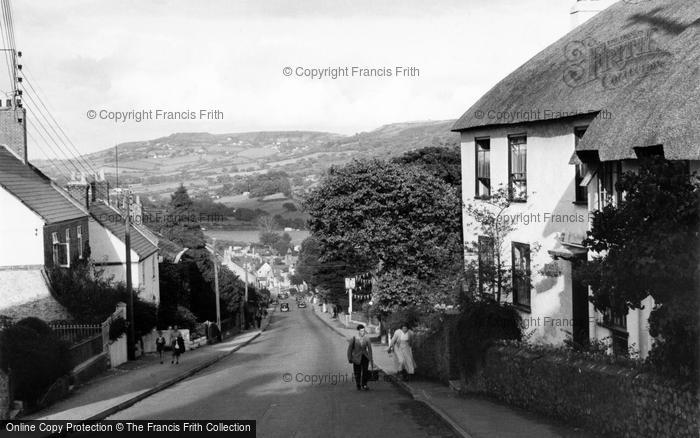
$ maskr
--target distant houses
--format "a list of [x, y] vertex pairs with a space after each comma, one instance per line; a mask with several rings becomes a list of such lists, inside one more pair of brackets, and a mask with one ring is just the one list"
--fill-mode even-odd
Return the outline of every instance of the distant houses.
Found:
[[[513, 281], [513, 293], [506, 299], [517, 307], [534, 342], [561, 344], [567, 337], [582, 344], [595, 339], [607, 342], [611, 351], [626, 354], [630, 349], [645, 357], [652, 346], [647, 320], [654, 303], [648, 297], [643, 308], [620, 313], [617, 309], [597, 310], [588, 301], [590, 290], [578, 278], [576, 261], [590, 257], [581, 243], [588, 230], [590, 213], [623, 199], [614, 186], [622, 172], [636, 169], [638, 157], [653, 155], [687, 162], [689, 171], [700, 170], [700, 79], [697, 68], [700, 63], [700, 42], [697, 29], [699, 11], [695, 2], [678, 0], [647, 2], [618, 2], [581, 25], [519, 67], [478, 100], [452, 127], [461, 135], [462, 167], [462, 196], [465, 204], [480, 204], [500, 187], [508, 189], [511, 205], [502, 217], [515, 225], [501, 254], [521, 281]], [[465, 242], [476, 242], [476, 252], [465, 255], [467, 260], [486, 263], [493, 259], [493, 246], [467, 214], [463, 220]]]

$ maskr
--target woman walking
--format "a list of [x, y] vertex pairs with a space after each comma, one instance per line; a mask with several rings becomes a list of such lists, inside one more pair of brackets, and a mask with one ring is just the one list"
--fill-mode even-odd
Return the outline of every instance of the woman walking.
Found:
[[159, 329], [157, 333], [158, 335], [155, 342], [161, 365], [162, 363], [163, 365], [163, 360], [164, 352], [166, 341], [160, 330]]
[[394, 360], [397, 368], [397, 372], [401, 373], [405, 381], [408, 381], [410, 377], [414, 374], [416, 366], [412, 352], [412, 345], [414, 334], [404, 322], [401, 328], [396, 330], [390, 342], [388, 350], [389, 353], [394, 352]]
[[170, 364], [179, 364], [179, 356], [183, 353], [185, 349], [184, 340], [181, 333], [177, 331], [177, 336], [172, 342], [173, 357]]
[[366, 333], [365, 326], [361, 324], [357, 326], [358, 335], [353, 337], [348, 347], [347, 353], [348, 361], [353, 364], [353, 368], [357, 390], [369, 390], [367, 384], [369, 376], [368, 365], [371, 363], [374, 368], [372, 353], [372, 349], [370, 340]]

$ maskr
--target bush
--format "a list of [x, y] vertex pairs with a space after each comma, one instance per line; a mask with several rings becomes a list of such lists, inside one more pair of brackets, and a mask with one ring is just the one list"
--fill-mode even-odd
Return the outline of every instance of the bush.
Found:
[[485, 299], [469, 299], [462, 306], [462, 311], [458, 318], [456, 325], [457, 337], [456, 346], [460, 364], [468, 375], [473, 373], [482, 365], [486, 351], [495, 340], [522, 340], [522, 322], [517, 310], [508, 304], [501, 304], [490, 298]]
[[68, 344], [57, 337], [46, 323], [36, 318], [27, 318], [20, 321], [2, 331], [0, 338], [0, 367], [5, 371], [12, 370], [15, 398], [34, 404], [50, 385], [60, 377], [69, 373], [70, 369], [70, 362], [68, 352]]
[[112, 321], [110, 325], [109, 334], [109, 339], [114, 342], [127, 332], [127, 322], [122, 318], [120, 317]]

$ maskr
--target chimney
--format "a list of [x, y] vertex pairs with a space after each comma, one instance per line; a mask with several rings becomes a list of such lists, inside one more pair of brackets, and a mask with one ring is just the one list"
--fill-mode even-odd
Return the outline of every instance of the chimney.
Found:
[[91, 183], [88, 183], [84, 175], [73, 173], [71, 176], [71, 181], [68, 182], [66, 186], [66, 190], [72, 197], [80, 202], [85, 208], [89, 208], [90, 204], [93, 200], [94, 194], [93, 188]]
[[106, 179], [102, 168], [98, 173], [96, 173], [94, 178], [93, 185], [93, 200], [99, 200], [103, 201], [110, 206], [109, 189], [109, 183]]
[[16, 104], [10, 98], [4, 101], [0, 98], [0, 144], [4, 144], [16, 154], [26, 165], [27, 159], [26, 122], [26, 110], [20, 106]]
[[603, 10], [615, 3], [618, 0], [576, 0], [570, 12], [570, 28], [573, 29], [582, 24]]

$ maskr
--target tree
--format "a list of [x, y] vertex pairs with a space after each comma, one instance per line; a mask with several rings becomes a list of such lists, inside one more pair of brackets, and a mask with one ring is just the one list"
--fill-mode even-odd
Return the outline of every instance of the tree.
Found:
[[178, 188], [171, 196], [171, 200], [168, 208], [166, 220], [161, 229], [161, 233], [168, 239], [184, 247], [191, 248], [204, 248], [205, 243], [205, 239], [200, 226], [197, 213], [194, 208], [192, 199], [190, 198], [186, 188], [181, 184]]
[[697, 340], [700, 334], [697, 317], [699, 305], [697, 288], [700, 278], [700, 213], [700, 185], [696, 175], [690, 175], [684, 163], [666, 161], [660, 158], [642, 160], [639, 172], [626, 172], [621, 176], [616, 188], [624, 193], [624, 198], [617, 207], [609, 205], [593, 214], [591, 231], [584, 243], [597, 256], [582, 266], [583, 277], [593, 291], [592, 301], [597, 309], [623, 311], [642, 307], [642, 302], [648, 295], [654, 299], [655, 306], [650, 315], [650, 333], [656, 340], [648, 359], [659, 370], [697, 383], [699, 350]]
[[[461, 252], [444, 251], [446, 242], [451, 242], [450, 236], [459, 236], [461, 229], [460, 201], [454, 188], [416, 166], [405, 167], [400, 164], [376, 160], [356, 160], [342, 167], [331, 167], [320, 185], [306, 197], [304, 204], [311, 217], [308, 222], [311, 232], [317, 239], [324, 260], [339, 260], [345, 262], [350, 274], [358, 274], [374, 268], [380, 274], [396, 270], [423, 280], [433, 278], [442, 266], [461, 256]], [[449, 262], [442, 257], [449, 254]]]
[[483, 290], [495, 292], [495, 300], [500, 303], [502, 297], [510, 294], [512, 287], [509, 274], [511, 270], [509, 266], [502, 258], [506, 243], [506, 238], [515, 228], [514, 221], [510, 221], [505, 213], [511, 204], [508, 190], [501, 187], [490, 196], [477, 202], [470, 203], [465, 206], [465, 215], [472, 219], [470, 226], [474, 227], [481, 239], [475, 242], [470, 242], [470, 246], [479, 256], [478, 274]]
[[346, 298], [345, 284], [344, 279], [350, 270], [348, 265], [341, 260], [321, 260], [321, 247], [318, 240], [314, 236], [310, 236], [302, 242], [296, 269], [298, 276], [312, 288], [320, 288], [322, 298], [327, 302], [338, 304]]
[[287, 211], [292, 212], [298, 211], [298, 209], [294, 203], [292, 202], [286, 202], [281, 205], [287, 210]]
[[441, 179], [446, 183], [453, 186], [461, 186], [461, 157], [458, 145], [451, 145], [448, 147], [442, 147], [432, 146], [408, 152], [398, 157], [394, 158], [394, 162], [404, 165], [411, 165], [418, 166], [435, 176]]

